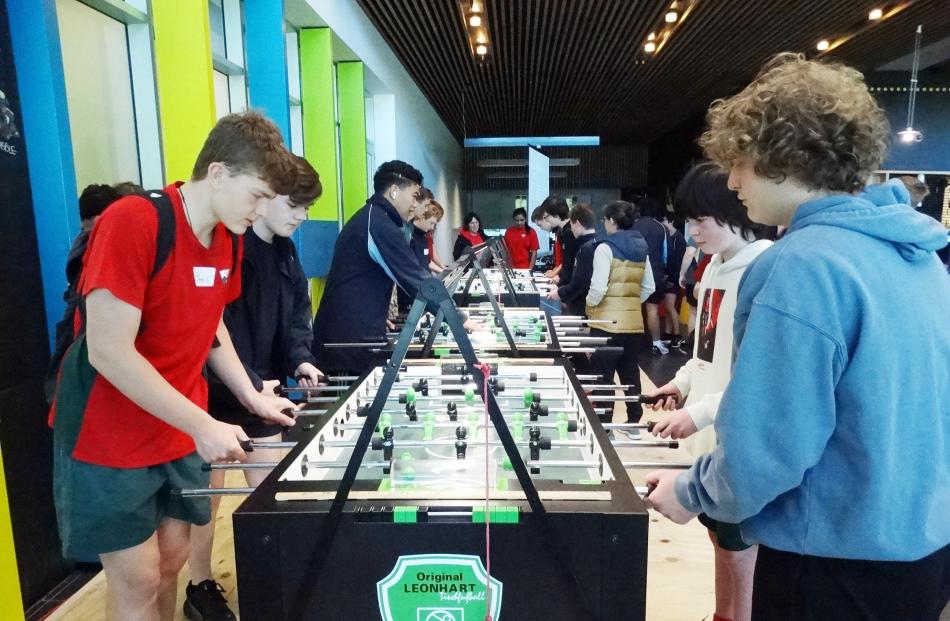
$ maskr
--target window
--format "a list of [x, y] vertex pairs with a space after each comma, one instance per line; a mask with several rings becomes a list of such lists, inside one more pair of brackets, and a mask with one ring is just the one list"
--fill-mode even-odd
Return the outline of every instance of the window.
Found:
[[163, 179], [151, 47], [151, 34], [144, 0], [104, 3], [75, 0], [57, 0], [56, 5], [60, 36], [76, 180], [78, 191], [92, 183], [115, 183], [121, 181], [132, 181], [148, 187], [161, 187]]
[[285, 24], [285, 44], [287, 60], [290, 122], [290, 148], [292, 152], [302, 157], [304, 153], [303, 129], [302, 125], [303, 115], [301, 96], [299, 50], [299, 39], [297, 31], [290, 24]]
[[214, 72], [215, 109], [218, 118], [233, 112], [243, 112], [247, 107], [247, 98], [243, 37], [242, 5], [240, 0], [208, 0], [210, 34]]

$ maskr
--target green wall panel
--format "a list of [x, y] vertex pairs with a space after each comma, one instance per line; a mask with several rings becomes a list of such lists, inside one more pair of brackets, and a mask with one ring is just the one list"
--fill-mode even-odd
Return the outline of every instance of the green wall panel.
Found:
[[342, 185], [344, 221], [350, 217], [365, 204], [367, 197], [367, 167], [364, 80], [364, 68], [362, 62], [344, 62], [337, 65], [338, 104], [340, 124], [340, 156], [342, 171]]

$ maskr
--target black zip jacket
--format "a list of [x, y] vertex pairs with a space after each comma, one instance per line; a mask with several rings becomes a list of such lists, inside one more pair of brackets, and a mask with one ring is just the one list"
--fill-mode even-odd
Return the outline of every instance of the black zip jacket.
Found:
[[407, 242], [402, 220], [392, 205], [383, 197], [375, 194], [344, 226], [336, 242], [325, 289], [313, 325], [313, 352], [323, 369], [362, 371], [372, 364], [375, 356], [368, 348], [325, 348], [326, 343], [380, 342], [384, 340], [392, 286], [394, 282], [412, 298], [416, 295], [419, 285], [430, 274], [422, 266]]
[[573, 241], [576, 252], [571, 278], [566, 284], [558, 287], [558, 295], [567, 308], [568, 314], [584, 316], [586, 311], [586, 298], [589, 291], [593, 270], [593, 259], [598, 240], [597, 234], [584, 234]]
[[646, 239], [651, 267], [657, 292], [664, 292], [666, 266], [666, 255], [668, 255], [666, 228], [654, 218], [645, 216], [638, 219], [631, 229], [638, 232]]
[[[244, 235], [244, 254], [242, 264], [242, 283], [241, 296], [225, 308], [224, 320], [236, 351], [255, 387], [261, 391], [263, 380], [293, 377], [295, 369], [303, 362], [317, 363], [310, 349], [311, 339], [311, 306], [308, 283], [299, 261], [294, 244], [290, 239], [274, 236], [272, 245], [264, 242], [250, 228]], [[209, 368], [210, 409], [217, 411], [224, 409], [245, 410], [238, 401]], [[275, 258], [264, 253], [276, 253], [276, 275], [267, 276], [264, 271]]]

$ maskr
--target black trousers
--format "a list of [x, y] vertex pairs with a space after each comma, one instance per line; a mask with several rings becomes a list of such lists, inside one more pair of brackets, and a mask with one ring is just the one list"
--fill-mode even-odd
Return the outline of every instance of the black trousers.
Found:
[[[642, 333], [625, 334], [615, 334], [591, 327], [590, 336], [603, 337], [609, 337], [609, 341], [604, 345], [598, 347], [622, 348], [622, 351], [596, 351], [591, 358], [591, 365], [595, 373], [601, 376], [601, 384], [612, 385], [615, 372], [619, 377], [620, 383], [631, 386], [623, 392], [628, 396], [637, 396], [640, 392], [640, 372], [638, 363], [639, 353], [641, 349], [643, 337]], [[642, 406], [638, 403], [626, 402], [627, 422], [638, 422], [642, 415]], [[594, 403], [595, 407], [608, 407], [612, 418], [615, 402], [608, 402]]]
[[950, 545], [922, 559], [911, 562], [869, 561], [828, 558], [795, 554], [760, 546], [754, 572], [752, 621], [937, 621], [950, 596]]

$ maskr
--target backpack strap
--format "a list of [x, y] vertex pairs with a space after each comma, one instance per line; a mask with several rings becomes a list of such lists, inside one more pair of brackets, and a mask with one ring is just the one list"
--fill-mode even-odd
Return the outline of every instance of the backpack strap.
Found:
[[174, 211], [170, 198], [161, 190], [151, 190], [145, 192], [142, 196], [150, 201], [156, 209], [158, 220], [158, 227], [156, 239], [156, 252], [152, 270], [149, 277], [153, 279], [167, 261], [174, 246], [176, 229]]

